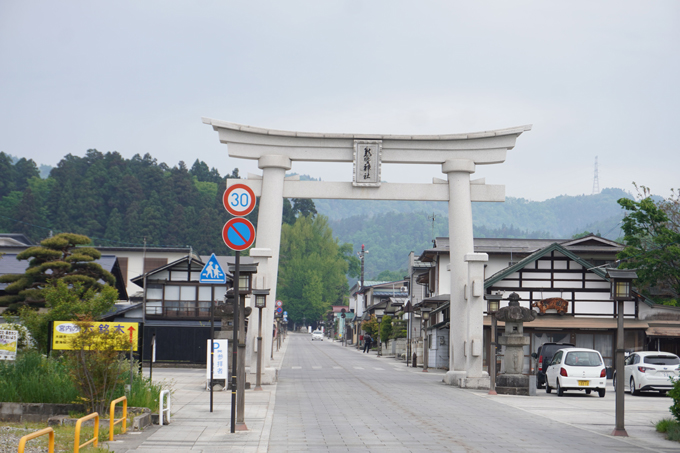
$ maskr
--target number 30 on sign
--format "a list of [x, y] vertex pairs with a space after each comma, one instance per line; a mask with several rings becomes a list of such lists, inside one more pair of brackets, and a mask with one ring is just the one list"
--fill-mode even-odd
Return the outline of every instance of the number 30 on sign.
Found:
[[256, 199], [254, 193], [251, 188], [243, 184], [236, 184], [227, 188], [223, 197], [223, 202], [224, 206], [229, 213], [235, 216], [245, 216], [252, 212], [256, 203]]

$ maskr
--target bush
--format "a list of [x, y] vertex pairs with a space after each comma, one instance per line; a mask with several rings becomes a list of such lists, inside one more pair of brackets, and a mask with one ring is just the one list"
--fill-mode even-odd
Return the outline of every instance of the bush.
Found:
[[670, 405], [670, 410], [674, 417], [676, 421], [680, 422], [680, 379], [672, 379], [673, 384], [673, 388], [669, 391], [668, 390], [668, 395], [672, 398], [673, 402], [671, 406]]
[[125, 367], [124, 355], [119, 351], [124, 351], [130, 344], [123, 333], [107, 332], [100, 332], [91, 328], [91, 324], [81, 323], [79, 332], [73, 336], [72, 345], [75, 349], [66, 351], [65, 355], [72, 379], [79, 391], [81, 400], [85, 403], [88, 412], [104, 413], [109, 402], [123, 394], [118, 389], [124, 385], [124, 379], [129, 367]]
[[670, 419], [663, 419], [656, 424], [656, 429], [658, 432], [665, 433], [668, 440], [676, 441], [680, 441], [680, 424], [678, 421]]
[[392, 333], [392, 316], [387, 315], [382, 318], [380, 325], [380, 338], [382, 343], [386, 343], [389, 339]]
[[32, 403], [56, 403], [65, 404], [77, 402], [78, 398], [78, 392], [69, 375], [69, 369], [65, 361], [60, 358], [48, 358], [35, 351], [20, 351], [15, 361], [0, 361], [0, 401], [7, 402]]
[[[128, 396], [128, 405], [132, 407], [145, 407], [150, 409], [153, 411], [157, 411], [159, 407], [159, 398], [160, 392], [165, 386], [161, 383], [154, 383], [148, 378], [144, 377], [139, 373], [134, 373], [133, 380], [130, 392]], [[124, 395], [124, 388], [122, 387], [117, 389], [117, 394]], [[135, 369], [140, 369], [136, 367]]]
[[406, 338], [407, 336], [407, 320], [395, 319], [392, 323], [392, 333], [390, 337], [391, 339]]

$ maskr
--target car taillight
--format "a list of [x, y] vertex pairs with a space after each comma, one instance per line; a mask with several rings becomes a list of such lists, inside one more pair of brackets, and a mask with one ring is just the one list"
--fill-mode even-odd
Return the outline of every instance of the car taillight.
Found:
[[543, 366], [542, 365], [543, 360], [543, 356], [540, 356], [538, 362], [539, 367]]
[[601, 378], [605, 378], [606, 376], [606, 370], [607, 369], [603, 368], [600, 375]]
[[562, 368], [560, 370], [560, 375], [564, 377], [568, 377], [568, 375], [566, 369]]
[[639, 366], [638, 369], [641, 373], [644, 373], [648, 370], [652, 370], [652, 368], [645, 367], [643, 366]]

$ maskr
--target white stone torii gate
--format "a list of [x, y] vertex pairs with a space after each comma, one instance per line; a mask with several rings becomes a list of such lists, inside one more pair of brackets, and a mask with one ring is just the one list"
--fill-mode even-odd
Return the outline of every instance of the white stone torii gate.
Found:
[[[267, 307], [263, 312], [264, 326], [272, 326], [274, 315], [281, 231], [281, 222], [284, 198], [449, 201], [450, 277], [451, 314], [449, 371], [444, 379], [448, 384], [469, 387], [489, 387], [488, 377], [482, 369], [483, 313], [485, 306], [483, 295], [483, 261], [487, 260], [486, 254], [474, 254], [471, 202], [504, 202], [506, 188], [501, 185], [486, 185], [484, 179], [470, 180], [470, 174], [475, 172], [476, 165], [504, 163], [508, 149], [513, 149], [518, 136], [531, 129], [531, 125], [476, 133], [444, 135], [403, 135], [312, 133], [266, 129], [204, 118], [203, 123], [210, 125], [218, 132], [220, 143], [228, 144], [229, 157], [257, 160], [263, 175], [248, 175], [248, 180], [228, 180], [228, 184], [245, 183], [260, 197], [256, 245], [249, 254], [259, 262], [258, 275], [265, 275], [256, 286], [271, 289]], [[285, 177], [285, 172], [291, 169], [293, 161], [330, 162], [354, 162], [354, 182], [333, 182], [299, 181], [298, 177]], [[433, 184], [380, 183], [380, 163], [415, 164], [440, 164], [448, 180], [433, 178]], [[271, 361], [272, 330], [264, 328], [264, 356], [267, 367]], [[254, 332], [249, 332], [249, 363], [253, 363]]]

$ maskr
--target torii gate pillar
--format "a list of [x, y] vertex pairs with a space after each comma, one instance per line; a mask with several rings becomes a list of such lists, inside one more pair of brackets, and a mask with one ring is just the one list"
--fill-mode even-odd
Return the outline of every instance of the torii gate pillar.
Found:
[[[228, 145], [229, 155], [236, 158], [257, 159], [263, 176], [249, 175], [247, 180], [227, 180], [228, 184], [247, 184], [260, 199], [256, 245], [249, 254], [259, 262], [258, 276], [260, 288], [269, 288], [271, 301], [263, 313], [265, 366], [269, 366], [272, 343], [272, 330], [279, 258], [283, 198], [307, 198], [326, 199], [449, 201], [450, 277], [451, 318], [449, 371], [444, 379], [447, 384], [481, 388], [488, 387], [489, 381], [481, 366], [481, 338], [483, 319], [483, 298], [479, 282], [483, 277], [483, 254], [474, 254], [471, 201], [502, 202], [505, 198], [504, 186], [486, 185], [484, 179], [471, 181], [470, 174], [475, 172], [476, 165], [497, 164], [505, 161], [507, 150], [512, 149], [518, 136], [532, 127], [526, 126], [468, 134], [418, 136], [367, 134], [330, 134], [271, 130], [204, 118], [203, 122], [212, 126], [219, 134], [220, 142]], [[354, 162], [354, 173], [352, 182], [317, 182], [285, 177], [285, 172], [291, 169], [293, 161], [336, 162]], [[382, 163], [412, 164], [439, 164], [449, 181], [434, 178], [433, 184], [382, 183], [380, 169]], [[247, 342], [248, 354], [252, 357], [253, 334], [249, 331]], [[441, 294], [447, 288], [439, 288]]]

